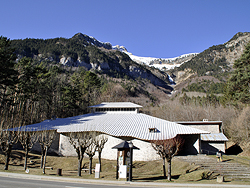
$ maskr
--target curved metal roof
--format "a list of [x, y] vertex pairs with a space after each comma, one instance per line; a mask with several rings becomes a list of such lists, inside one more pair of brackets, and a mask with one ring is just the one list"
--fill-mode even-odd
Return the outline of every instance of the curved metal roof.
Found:
[[[40, 123], [29, 125], [22, 128], [25, 131], [57, 130], [58, 133], [80, 132], [95, 131], [107, 134], [112, 136], [119, 137], [129, 137], [144, 140], [167, 139], [173, 138], [177, 135], [196, 134], [208, 134], [209, 132], [187, 126], [165, 120], [144, 114], [140, 113], [124, 113], [122, 112], [118, 113], [114, 113], [94, 113], [86, 114], [78, 116], [66, 118], [58, 118], [54, 120], [46, 120]], [[154, 131], [149, 131], [153, 129]]]
[[88, 107], [90, 108], [139, 108], [143, 107], [134, 103], [128, 102], [104, 102], [102, 103], [97, 105], [91, 106]]
[[[73, 119], [67, 119], [68, 122], [66, 126], [59, 126], [57, 131], [60, 133], [74, 132], [97, 131], [111, 135], [117, 137], [130, 137], [137, 138], [143, 140], [166, 139], [172, 138], [179, 134], [206, 134], [210, 132], [197, 129], [182, 125], [144, 114], [139, 113], [135, 114], [127, 114], [119, 113], [121, 114], [103, 113], [93, 113], [80, 116], [78, 116]], [[155, 132], [150, 132], [148, 128], [155, 128], [159, 131]]]

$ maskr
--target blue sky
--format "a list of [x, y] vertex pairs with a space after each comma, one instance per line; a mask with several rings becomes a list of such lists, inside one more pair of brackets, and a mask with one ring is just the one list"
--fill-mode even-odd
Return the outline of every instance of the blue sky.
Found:
[[214, 45], [222, 44], [230, 39], [238, 32], [250, 32], [250, 14], [249, 10], [250, 4], [250, 0], [145, 0], [40, 0], [1, 0], [0, 23], [0, 35], [12, 39], [41, 38], [46, 39], [59, 37], [70, 38], [75, 34], [80, 32], [94, 37], [103, 42], [109, 42], [113, 45], [123, 45], [132, 53], [139, 56], [165, 58], [175, 57], [183, 54], [200, 52]]

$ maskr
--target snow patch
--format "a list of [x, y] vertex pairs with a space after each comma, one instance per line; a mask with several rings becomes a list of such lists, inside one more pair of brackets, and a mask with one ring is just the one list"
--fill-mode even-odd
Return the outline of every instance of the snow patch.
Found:
[[199, 53], [195, 53], [185, 54], [177, 57], [171, 58], [162, 58], [146, 57], [142, 57], [134, 55], [132, 53], [124, 51], [127, 55], [129, 55], [132, 60], [140, 64], [144, 64], [148, 66], [157, 68], [161, 70], [169, 70], [179, 66], [188, 61], [193, 57], [197, 55]]

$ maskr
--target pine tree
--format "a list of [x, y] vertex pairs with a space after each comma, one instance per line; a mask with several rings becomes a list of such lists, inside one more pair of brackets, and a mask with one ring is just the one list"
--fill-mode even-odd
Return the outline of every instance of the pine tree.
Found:
[[4, 107], [5, 103], [9, 101], [10, 100], [10, 96], [14, 93], [14, 87], [17, 81], [17, 72], [15, 69], [15, 63], [14, 61], [16, 57], [14, 53], [14, 49], [10, 48], [10, 43], [11, 41], [5, 37], [1, 36], [0, 37], [0, 68], [1, 66], [0, 73], [0, 112], [3, 107]]
[[16, 102], [16, 88], [18, 72], [15, 69], [15, 63], [14, 61], [16, 57], [14, 53], [14, 49], [10, 48], [10, 40], [5, 37], [0, 36], [0, 41], [0, 96], [0, 143], [1, 149], [5, 155], [6, 158], [4, 170], [8, 170], [8, 168], [12, 147], [16, 142], [18, 137], [15, 131], [11, 131], [7, 130], [16, 126], [18, 109], [14, 103]]
[[240, 102], [244, 104], [250, 104], [250, 43], [248, 43], [244, 52], [241, 57], [237, 60], [235, 62], [233, 68], [235, 68], [234, 72], [232, 74], [227, 83], [226, 90], [226, 97], [229, 101]]

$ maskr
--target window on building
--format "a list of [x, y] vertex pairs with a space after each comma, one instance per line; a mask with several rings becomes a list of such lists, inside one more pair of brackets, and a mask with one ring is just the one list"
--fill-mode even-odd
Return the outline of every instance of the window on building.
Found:
[[152, 133], [158, 132], [157, 131], [157, 129], [155, 128], [149, 128], [149, 132]]

